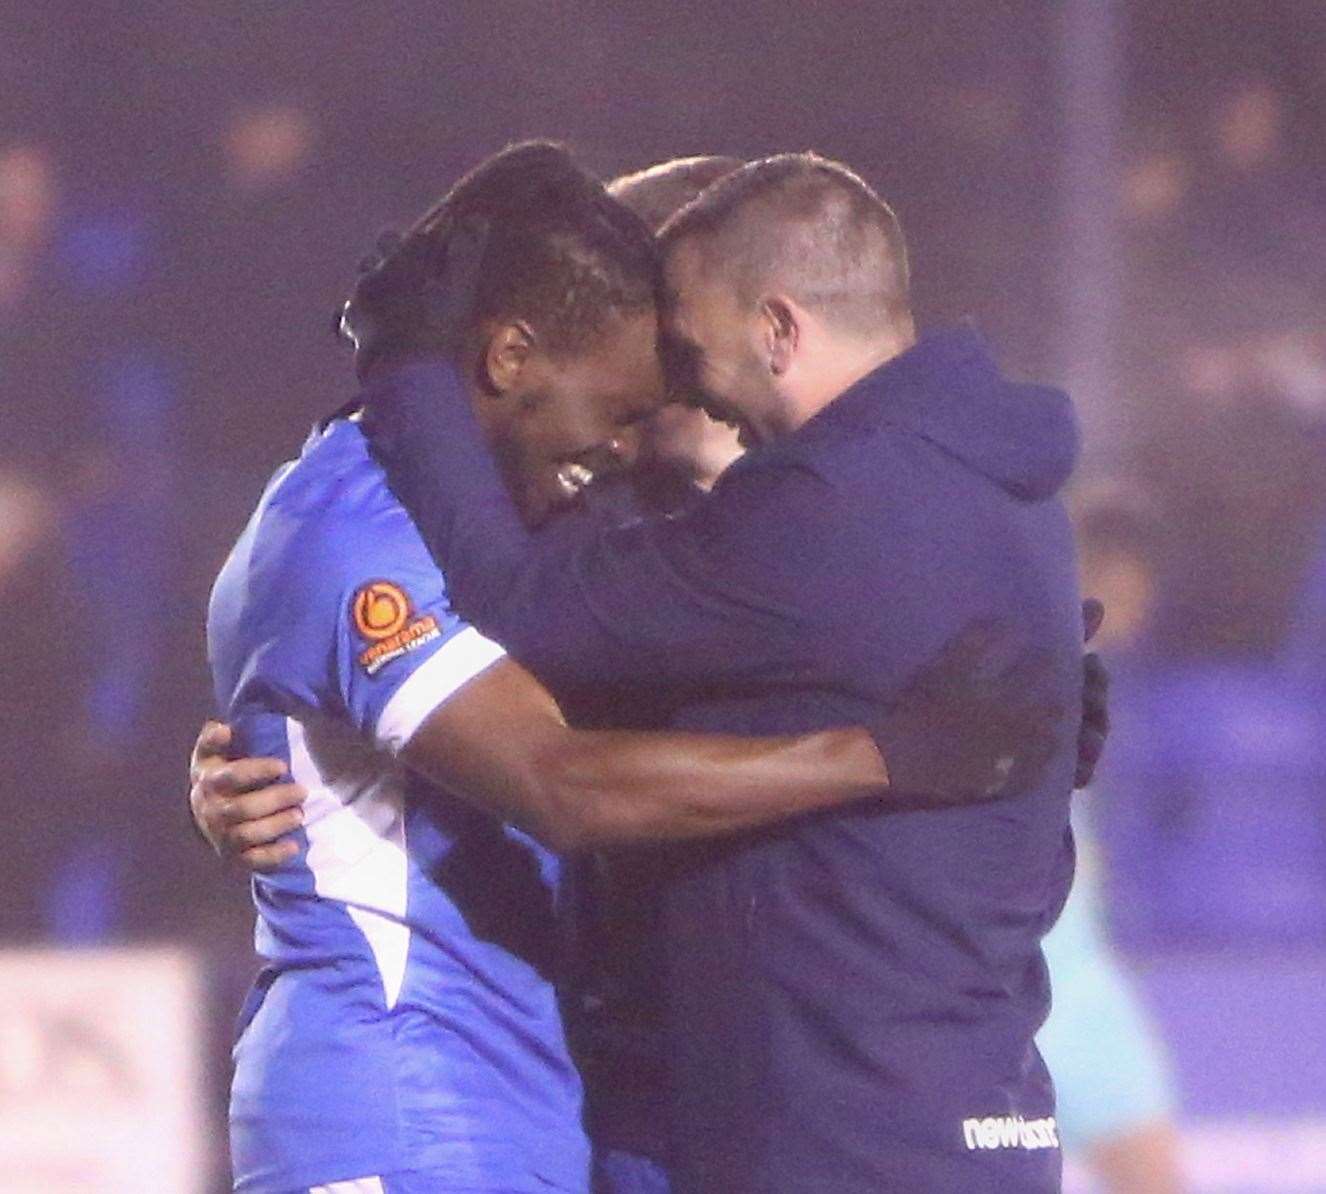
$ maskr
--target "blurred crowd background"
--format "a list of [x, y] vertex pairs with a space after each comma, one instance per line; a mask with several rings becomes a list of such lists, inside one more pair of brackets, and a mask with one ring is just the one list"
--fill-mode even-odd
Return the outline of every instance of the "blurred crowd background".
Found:
[[[47, 0], [0, 11], [0, 627], [0, 814], [17, 829], [0, 868], [0, 944], [14, 948], [167, 945], [192, 969], [210, 1059], [199, 1147], [216, 1164], [228, 1029], [252, 966], [245, 884], [190, 835], [184, 800], [187, 747], [211, 704], [201, 633], [208, 586], [271, 469], [296, 450], [308, 426], [353, 393], [348, 359], [330, 335], [331, 316], [378, 231], [416, 215], [470, 164], [517, 136], [564, 137], [605, 177], [680, 154], [813, 148], [852, 164], [895, 205], [909, 234], [921, 323], [975, 321], [1012, 373], [1076, 387], [1090, 439], [1076, 501], [1109, 614], [1117, 728], [1096, 790], [1081, 799], [1099, 854], [1110, 932], [1173, 1057], [1198, 1190], [1326, 1190], [1326, 1058], [1326, 338], [1326, 5], [1317, 0], [878, 0], [874, 3], [662, 5], [623, 0], [361, 3]], [[18, 1037], [0, 997], [0, 1139], [26, 1073], [4, 1049]]]

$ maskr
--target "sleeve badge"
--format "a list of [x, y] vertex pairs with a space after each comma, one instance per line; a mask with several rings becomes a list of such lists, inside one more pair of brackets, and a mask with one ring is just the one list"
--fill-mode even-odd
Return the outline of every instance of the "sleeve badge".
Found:
[[438, 638], [441, 632], [437, 619], [432, 613], [416, 617], [409, 596], [401, 586], [387, 580], [375, 580], [360, 587], [352, 597], [350, 612], [354, 628], [367, 645], [357, 656], [358, 662], [369, 676], [373, 676], [388, 663]]

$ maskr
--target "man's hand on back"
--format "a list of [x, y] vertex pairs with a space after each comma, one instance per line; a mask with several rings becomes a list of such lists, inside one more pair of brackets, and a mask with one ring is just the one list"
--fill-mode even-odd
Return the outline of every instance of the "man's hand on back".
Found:
[[[1083, 659], [1084, 674], [1082, 719], [1078, 743], [1078, 757], [1074, 784], [1075, 788], [1085, 788], [1090, 782], [1105, 746], [1110, 727], [1108, 704], [1109, 675], [1100, 656], [1094, 652], [1087, 652]], [[1084, 640], [1089, 644], [1103, 622], [1105, 614], [1104, 606], [1098, 599], [1090, 598], [1083, 602]]]
[[189, 805], [197, 831], [220, 856], [237, 858], [254, 871], [271, 871], [298, 853], [298, 845], [286, 837], [303, 824], [302, 805], [308, 794], [300, 785], [283, 781], [287, 767], [281, 759], [269, 758], [228, 759], [232, 731], [224, 724], [208, 721], [201, 730], [191, 756]]
[[889, 771], [891, 790], [914, 800], [917, 807], [942, 807], [1019, 794], [1033, 788], [1061, 738], [1064, 706], [1047, 696], [1054, 673], [1053, 661], [1040, 649], [1026, 650], [1004, 668], [992, 666], [1006, 635], [999, 626], [977, 621], [964, 628], [912, 680], [874, 732]]

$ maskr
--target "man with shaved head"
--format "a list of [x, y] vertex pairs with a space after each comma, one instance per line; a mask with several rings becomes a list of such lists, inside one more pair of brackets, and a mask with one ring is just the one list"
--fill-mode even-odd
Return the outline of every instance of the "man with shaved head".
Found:
[[[891, 209], [857, 176], [842, 166], [810, 155], [786, 155], [757, 162], [728, 175], [664, 226], [660, 237], [667, 250], [668, 347], [672, 369], [716, 416], [743, 426], [752, 442], [793, 430], [856, 379], [911, 347], [916, 336], [909, 298], [907, 252], [900, 225]], [[767, 369], [743, 319], [754, 312], [779, 373]], [[789, 357], [788, 335], [813, 339]], [[780, 367], [785, 358], [798, 367], [789, 377]], [[696, 336], [721, 338], [707, 348]]]
[[676, 242], [684, 238], [710, 260], [721, 262], [721, 278], [739, 303], [753, 304], [772, 291], [784, 291], [806, 307], [821, 310], [827, 320], [847, 334], [879, 343], [892, 335], [895, 355], [915, 333], [910, 307], [907, 251], [901, 227], [893, 211], [863, 180], [842, 165], [808, 154], [767, 158], [738, 171], [728, 171], [710, 193], [670, 219], [663, 240]]

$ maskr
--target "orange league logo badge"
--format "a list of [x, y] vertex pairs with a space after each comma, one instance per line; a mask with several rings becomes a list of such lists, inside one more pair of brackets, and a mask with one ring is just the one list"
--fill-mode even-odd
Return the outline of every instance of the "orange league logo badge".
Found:
[[412, 618], [412, 603], [403, 588], [389, 581], [376, 580], [359, 587], [351, 601], [351, 616], [356, 630], [370, 645], [357, 656], [358, 662], [369, 676], [373, 676], [385, 665], [439, 637], [441, 632], [437, 619], [432, 613]]
[[388, 581], [378, 580], [363, 586], [355, 594], [352, 605], [352, 613], [356, 629], [367, 640], [375, 642], [388, 638], [404, 629], [409, 617], [411, 608], [409, 598], [402, 588]]

